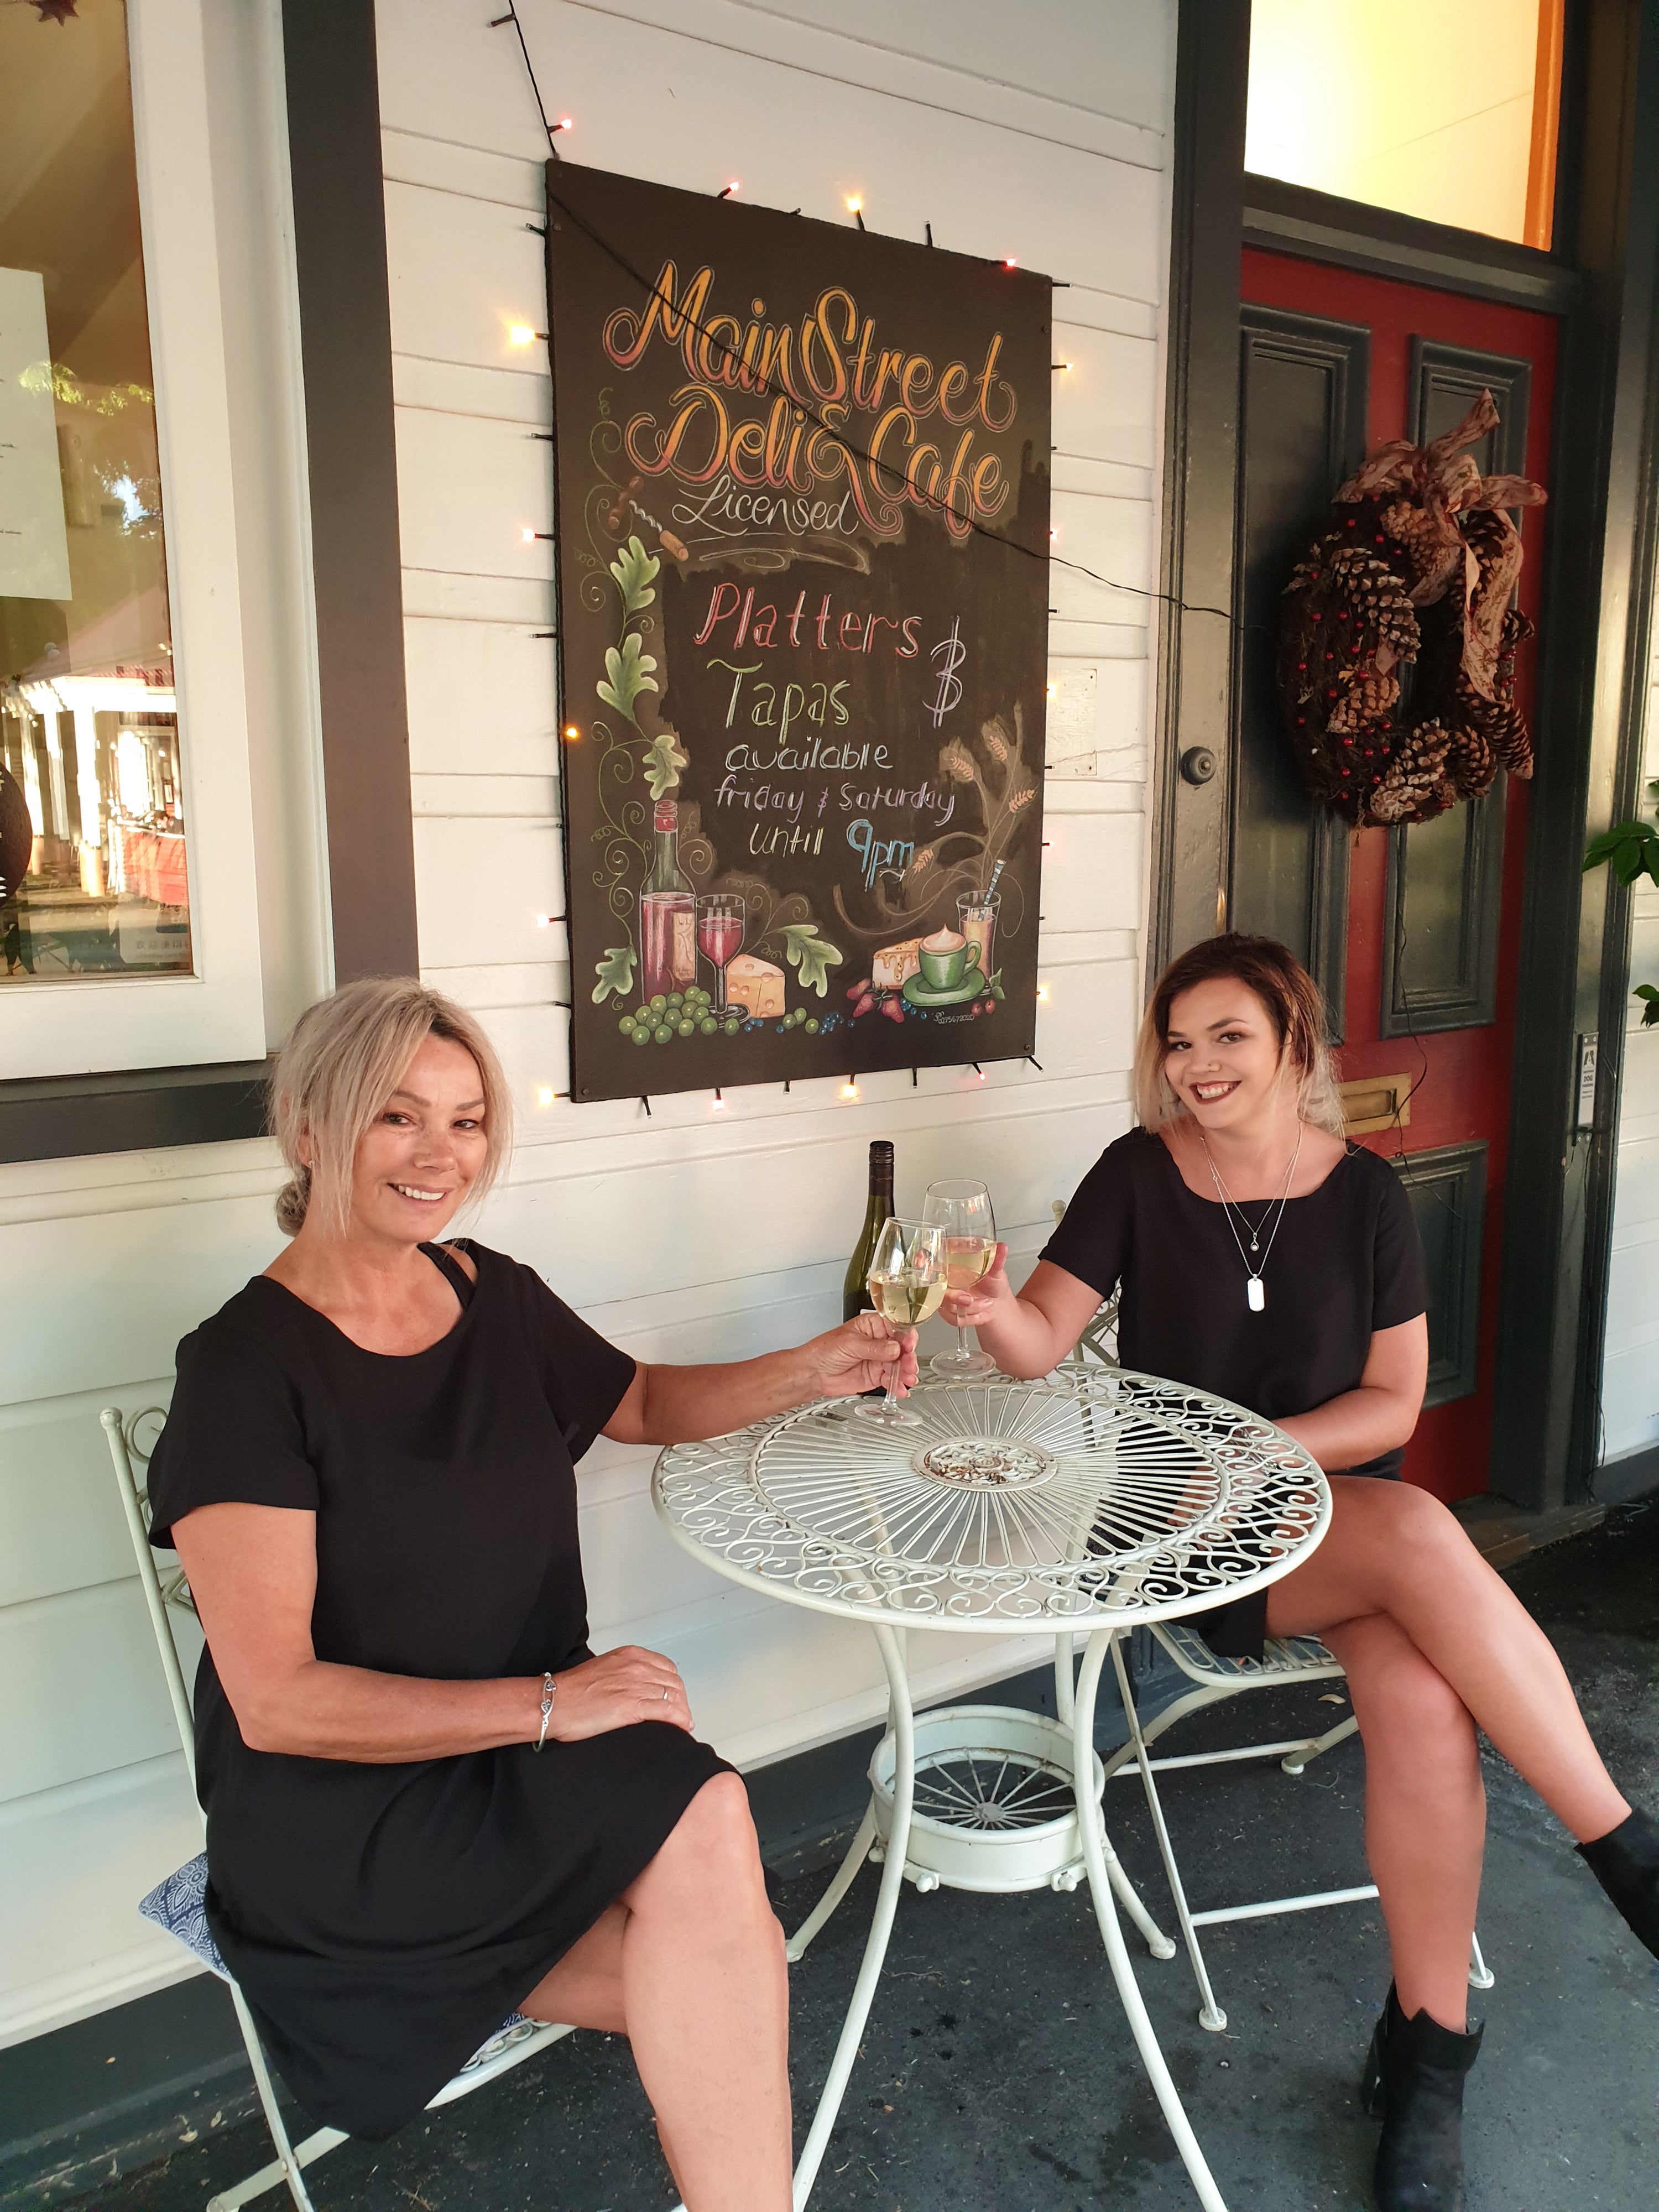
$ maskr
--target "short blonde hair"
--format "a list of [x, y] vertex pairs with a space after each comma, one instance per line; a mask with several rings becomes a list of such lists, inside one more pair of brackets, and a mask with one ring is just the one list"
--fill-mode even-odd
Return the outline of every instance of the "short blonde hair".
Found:
[[1236, 979], [1261, 1001], [1277, 1033], [1282, 1064], [1287, 1060], [1297, 1080], [1297, 1108], [1301, 1119], [1340, 1137], [1346, 1133], [1332, 1054], [1326, 1039], [1326, 1008], [1317, 984], [1290, 949], [1269, 938], [1230, 931], [1202, 941], [1176, 957], [1161, 975], [1139, 1028], [1133, 1072], [1133, 1102], [1139, 1124], [1153, 1130], [1187, 1114], [1164, 1075], [1170, 1010], [1176, 999], [1203, 981]]
[[[505, 1169], [512, 1147], [512, 1103], [500, 1063], [482, 1027], [466, 1010], [411, 978], [366, 978], [346, 986], [302, 1012], [279, 1054], [270, 1082], [270, 1121], [291, 1176], [275, 1201], [277, 1224], [286, 1236], [295, 1236], [315, 1205], [327, 1225], [343, 1233], [349, 1218], [353, 1164], [356, 1146], [428, 1035], [454, 1042], [470, 1053], [479, 1070], [484, 1100], [485, 1161], [468, 1195], [480, 1199]], [[301, 1139], [308, 1139], [313, 1162], [307, 1167], [299, 1156]]]

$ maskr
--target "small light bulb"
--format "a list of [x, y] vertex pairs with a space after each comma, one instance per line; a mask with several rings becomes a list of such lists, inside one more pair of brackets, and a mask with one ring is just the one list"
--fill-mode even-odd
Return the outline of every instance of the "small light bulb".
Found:
[[574, 725], [568, 725], [564, 727], [563, 735], [568, 741], [574, 741], [580, 737], [580, 732], [578, 726]]
[[567, 116], [559, 119], [556, 128], [561, 131], [567, 131], [574, 128], [574, 119]]
[[1046, 696], [1050, 698], [1055, 696], [1057, 692], [1057, 684], [1052, 681], [1046, 684]]
[[859, 1095], [856, 1085], [849, 1079], [842, 1088], [841, 1095], [843, 1099], [854, 1100]]
[[976, 1071], [979, 1082], [984, 1083], [987, 1079], [986, 1073], [983, 1069]]
[[542, 1086], [538, 1089], [538, 1104], [543, 1107], [550, 1106], [554, 1102], [555, 1093], [551, 1087]]
[[859, 213], [862, 207], [861, 196], [855, 195], [846, 198], [846, 205], [849, 212]]
[[1012, 270], [1018, 265], [1015, 258], [1008, 257], [1004, 259], [1003, 264], [1006, 269]]
[[1048, 995], [1048, 991], [1047, 984], [1039, 984], [1036, 992], [1036, 997], [1039, 1002], [1046, 1002]]
[[728, 183], [726, 189], [729, 193], [735, 193], [740, 190], [740, 180], [733, 179]]
[[1059, 532], [1058, 527], [1050, 527], [1048, 535], [1051, 541], [1058, 538]]
[[509, 341], [515, 346], [526, 346], [533, 342], [536, 333], [531, 326], [515, 323], [509, 327]]
[[532, 528], [526, 526], [522, 529], [521, 533], [522, 541], [526, 544], [534, 544], [536, 538], [536, 533]]
[[1055, 369], [1063, 372], [1069, 371], [1073, 365], [1067, 362], [1059, 362], [1053, 365]]
[[547, 914], [540, 914], [536, 916], [536, 923], [538, 927], [544, 928], [552, 926], [557, 918]]
[[717, 1093], [713, 1103], [711, 1110], [725, 1110], [726, 1103], [722, 1097]]

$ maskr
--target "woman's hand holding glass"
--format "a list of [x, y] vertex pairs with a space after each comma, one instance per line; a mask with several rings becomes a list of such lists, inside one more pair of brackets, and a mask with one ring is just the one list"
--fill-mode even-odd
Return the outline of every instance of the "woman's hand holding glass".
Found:
[[813, 1366], [817, 1395], [829, 1398], [855, 1397], [885, 1387], [901, 1399], [915, 1385], [918, 1373], [914, 1329], [894, 1333], [876, 1312], [864, 1312], [838, 1328], [811, 1341], [803, 1350]]
[[1006, 1244], [998, 1242], [991, 1265], [977, 1282], [964, 1289], [947, 1288], [941, 1309], [943, 1319], [958, 1329], [983, 1328], [1013, 1307], [1017, 1297], [1006, 1274]]

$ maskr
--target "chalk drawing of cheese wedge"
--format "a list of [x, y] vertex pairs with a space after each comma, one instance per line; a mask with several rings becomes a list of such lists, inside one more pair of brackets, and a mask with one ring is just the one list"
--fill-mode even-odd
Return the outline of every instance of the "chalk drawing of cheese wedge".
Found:
[[785, 1012], [785, 977], [781, 969], [750, 954], [739, 954], [730, 962], [726, 969], [726, 989], [729, 1000], [747, 1008], [751, 1016], [763, 1018], [781, 1016]]
[[920, 939], [913, 939], [880, 950], [873, 956], [872, 981], [874, 988], [896, 990], [920, 970]]

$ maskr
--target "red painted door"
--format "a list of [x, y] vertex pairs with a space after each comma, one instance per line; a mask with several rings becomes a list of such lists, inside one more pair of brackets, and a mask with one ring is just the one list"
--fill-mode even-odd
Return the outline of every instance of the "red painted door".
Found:
[[[1462, 1309], [1437, 1331], [1462, 1330], [1464, 1352], [1455, 1375], [1441, 1376], [1443, 1401], [1426, 1407], [1407, 1455], [1406, 1476], [1450, 1503], [1488, 1488], [1514, 1022], [1529, 785], [1503, 775], [1486, 825], [1491, 882], [1481, 890], [1477, 853], [1454, 882], [1451, 844], [1474, 836], [1462, 806], [1443, 822], [1397, 833], [1367, 828], [1350, 838], [1343, 1077], [1409, 1074], [1409, 1125], [1359, 1139], [1382, 1153], [1423, 1156], [1419, 1217], [1432, 1250], [1450, 1254], [1465, 1229], [1473, 1239], [1459, 1293]], [[1525, 404], [1525, 445], [1510, 445], [1504, 465], [1547, 486], [1557, 325], [1551, 317], [1251, 250], [1243, 254], [1242, 299], [1256, 306], [1362, 325], [1370, 331], [1367, 447], [1423, 433], [1423, 393], [1442, 368], [1440, 418], [1427, 424], [1429, 436], [1444, 428], [1449, 396], [1490, 359], [1516, 416]], [[1548, 509], [1528, 509], [1522, 524], [1526, 549], [1519, 602], [1542, 631], [1540, 597]], [[1462, 956], [1481, 969], [1468, 989], [1412, 989], [1412, 974], [1455, 970], [1461, 953], [1449, 940], [1462, 927]], [[1539, 747], [1549, 741], [1534, 721], [1534, 643], [1520, 654], [1517, 695]], [[1425, 919], [1413, 941], [1408, 886], [1413, 869], [1431, 879], [1418, 900]], [[1450, 1348], [1439, 1345], [1441, 1370], [1451, 1363]], [[1484, 1218], [1474, 1218], [1484, 1179]]]

